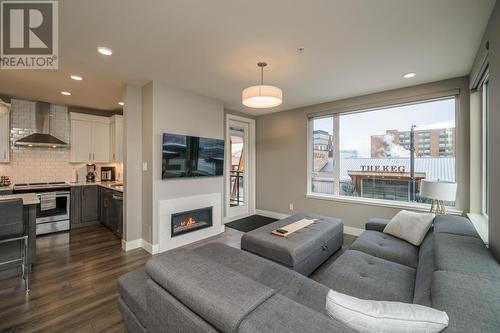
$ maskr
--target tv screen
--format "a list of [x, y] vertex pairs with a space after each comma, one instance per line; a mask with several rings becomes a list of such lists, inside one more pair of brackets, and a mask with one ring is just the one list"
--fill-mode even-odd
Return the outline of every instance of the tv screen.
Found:
[[222, 176], [224, 165], [224, 140], [189, 136], [174, 134], [164, 133], [163, 138], [162, 179], [185, 177]]

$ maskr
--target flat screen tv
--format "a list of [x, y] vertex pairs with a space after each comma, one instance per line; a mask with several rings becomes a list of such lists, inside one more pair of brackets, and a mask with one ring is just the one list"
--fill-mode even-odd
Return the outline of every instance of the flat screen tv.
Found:
[[165, 133], [163, 134], [162, 179], [166, 179], [186, 177], [223, 176], [224, 163], [224, 140]]

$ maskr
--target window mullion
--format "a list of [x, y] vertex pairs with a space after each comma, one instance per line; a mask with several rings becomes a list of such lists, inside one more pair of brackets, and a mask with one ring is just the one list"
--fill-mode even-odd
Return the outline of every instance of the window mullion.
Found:
[[340, 142], [339, 137], [340, 139], [339, 128], [339, 115], [334, 115], [333, 120], [333, 141], [334, 150], [333, 154], [334, 166], [334, 194], [339, 196], [340, 192]]

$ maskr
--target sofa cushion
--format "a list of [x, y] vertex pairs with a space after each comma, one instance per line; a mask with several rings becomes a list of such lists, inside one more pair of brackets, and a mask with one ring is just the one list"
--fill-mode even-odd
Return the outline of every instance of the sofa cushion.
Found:
[[435, 269], [434, 262], [434, 244], [433, 240], [434, 236], [433, 232], [429, 232], [420, 247], [419, 256], [419, 263], [416, 272], [416, 276], [414, 296], [413, 302], [425, 306], [431, 306], [431, 295], [432, 275]]
[[125, 323], [127, 327], [127, 332], [132, 333], [146, 333], [146, 329], [142, 323], [138, 320], [136, 316], [121, 297], [118, 300], [118, 307], [122, 315], [123, 320]]
[[[249, 232], [243, 235], [241, 241], [241, 249], [248, 251], [266, 258], [272, 258], [272, 260], [289, 267], [294, 267], [320, 248], [336, 235], [343, 233], [343, 223], [338, 219], [320, 216], [313, 214], [297, 214], [281, 220], [280, 220]], [[270, 234], [272, 231], [302, 219], [315, 219], [314, 224], [308, 226], [286, 237], [281, 237]]]
[[444, 233], [434, 233], [435, 266], [436, 270], [453, 271], [482, 276], [489, 276], [500, 277], [500, 267], [480, 238]]
[[448, 333], [463, 332], [473, 333], [476, 332], [500, 332], [500, 280], [480, 277], [461, 273], [441, 271], [437, 271], [433, 273], [432, 294], [432, 303], [433, 307], [446, 312], [450, 319], [448, 328], [444, 332]]
[[420, 246], [427, 233], [431, 226], [435, 216], [433, 213], [420, 213], [402, 210], [395, 215], [387, 225], [383, 232], [404, 240], [416, 246]]
[[409, 303], [413, 302], [415, 275], [415, 269], [410, 267], [375, 257], [359, 251], [349, 250], [343, 254], [329, 267], [318, 276], [317, 281], [322, 284], [333, 290], [363, 299], [368, 299], [384, 301], [396, 301]]
[[294, 271], [286, 268], [269, 260], [263, 258], [241, 250], [219, 243], [209, 243], [193, 250], [201, 256], [208, 258], [234, 270], [243, 275], [248, 277], [273, 289], [277, 292], [293, 300], [298, 303], [323, 313], [325, 306], [325, 301], [329, 288]]
[[426, 306], [397, 302], [366, 300], [361, 299], [331, 290], [330, 290], [327, 296], [326, 305], [326, 312], [333, 318], [343, 323], [347, 326], [360, 332], [367, 333], [381, 332], [389, 333], [412, 332], [438, 333], [448, 326], [449, 319], [446, 313]]
[[338, 321], [295, 302], [279, 294], [276, 294], [263, 303], [244, 319], [241, 324], [239, 330], [240, 333], [280, 332], [294, 333], [312, 332], [319, 333], [354, 333], [356, 332]]
[[470, 220], [462, 216], [448, 215], [438, 215], [434, 220], [434, 232], [439, 233], [447, 233], [465, 236], [469, 236], [473, 237], [480, 238], [479, 234], [478, 234]]
[[149, 277], [146, 272], [144, 266], [131, 272], [125, 274], [118, 278], [117, 284], [120, 295], [123, 301], [133, 313], [144, 328], [146, 325], [146, 315], [147, 311], [146, 292], [147, 281]]
[[236, 332], [241, 320], [267, 299], [275, 294], [274, 290], [249, 278], [244, 276], [229, 268], [189, 250], [179, 248], [154, 257], [146, 263], [146, 270], [153, 280], [164, 288], [187, 307], [218, 329], [225, 332]]
[[370, 255], [414, 268], [416, 268], [418, 263], [418, 247], [415, 246], [405, 241], [381, 232], [367, 230], [358, 237], [351, 246], [350, 249], [360, 251]]

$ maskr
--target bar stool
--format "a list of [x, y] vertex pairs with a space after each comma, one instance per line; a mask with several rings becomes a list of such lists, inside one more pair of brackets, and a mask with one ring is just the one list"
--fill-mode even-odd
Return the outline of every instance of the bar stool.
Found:
[[28, 252], [28, 229], [25, 225], [23, 217], [23, 203], [22, 199], [10, 199], [8, 200], [0, 200], [0, 244], [22, 241], [23, 247], [20, 258], [9, 260], [4, 262], [0, 262], [0, 266], [11, 264], [18, 262], [22, 262], [22, 276], [25, 282], [26, 293], [29, 293], [29, 282], [27, 262]]

